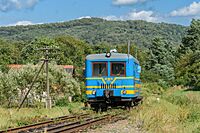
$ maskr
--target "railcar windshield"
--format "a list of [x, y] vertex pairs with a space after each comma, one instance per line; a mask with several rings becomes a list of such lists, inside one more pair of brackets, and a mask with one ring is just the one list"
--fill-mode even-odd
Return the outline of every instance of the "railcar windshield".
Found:
[[112, 62], [111, 65], [111, 76], [125, 76], [125, 63], [123, 62]]
[[93, 77], [96, 77], [107, 76], [107, 63], [103, 62], [99, 63], [93, 63]]

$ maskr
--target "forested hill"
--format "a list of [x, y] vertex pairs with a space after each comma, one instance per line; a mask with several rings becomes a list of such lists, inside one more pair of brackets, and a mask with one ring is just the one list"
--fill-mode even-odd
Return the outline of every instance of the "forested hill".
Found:
[[86, 41], [91, 44], [107, 43], [112, 44], [119, 44], [126, 43], [129, 39], [137, 44], [137, 45], [146, 47], [150, 44], [152, 39], [156, 37], [161, 37], [168, 41], [172, 44], [180, 44], [181, 40], [185, 33], [187, 27], [179, 25], [163, 23], [154, 23], [143, 21], [108, 21], [103, 19], [97, 18], [88, 19], [84, 18], [86, 19], [82, 19], [65, 22], [59, 23], [42, 24], [38, 25], [20, 26], [0, 27], [0, 38], [3, 38], [15, 40], [30, 41], [38, 37], [42, 37], [60, 35], [67, 34]]

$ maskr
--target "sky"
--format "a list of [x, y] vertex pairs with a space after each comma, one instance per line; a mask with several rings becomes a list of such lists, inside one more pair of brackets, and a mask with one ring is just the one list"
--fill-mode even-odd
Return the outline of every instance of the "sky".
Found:
[[145, 20], [145, 21], [158, 23], [162, 22], [179, 24], [184, 25], [189, 25], [192, 19], [200, 19], [200, 0], [0, 0], [0, 26], [26, 25], [47, 23], [68, 21], [71, 20], [83, 18], [97, 17], [106, 19], [107, 20], [119, 20], [123, 21], [128, 20]]

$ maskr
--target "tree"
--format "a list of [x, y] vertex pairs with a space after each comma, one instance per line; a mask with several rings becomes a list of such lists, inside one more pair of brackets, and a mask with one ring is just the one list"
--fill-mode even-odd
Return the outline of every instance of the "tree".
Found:
[[[136, 46], [138, 45], [134, 44], [131, 44], [130, 47], [130, 54], [136, 58], [140, 63], [140, 64], [142, 67], [143, 69], [144, 67], [144, 65], [147, 59], [146, 60], [147, 55], [146, 54], [146, 50], [144, 49], [142, 49]], [[126, 44], [122, 44], [120, 45], [116, 45], [116, 50], [117, 48], [118, 52], [123, 53], [127, 53], [128, 51], [128, 45]]]
[[[55, 49], [59, 48], [59, 44], [54, 41], [56, 40], [49, 38], [38, 38], [40, 39], [36, 39], [31, 42], [27, 45], [21, 50], [21, 57], [23, 60], [22, 64], [31, 63], [37, 64], [41, 59], [42, 58], [44, 58], [44, 53], [43, 53], [44, 51], [39, 50], [46, 47]], [[56, 55], [49, 54], [49, 58], [55, 59]]]
[[183, 45], [180, 47], [179, 52], [179, 58], [176, 65], [176, 80], [178, 84], [181, 84], [189, 86], [196, 88], [200, 88], [200, 20], [195, 20], [193, 19], [191, 24], [187, 32], [187, 35], [182, 39]]
[[181, 54], [185, 54], [187, 51], [191, 51], [194, 52], [198, 50], [200, 50], [200, 19], [198, 20], [193, 19], [189, 28], [187, 31], [187, 35], [182, 39], [182, 44], [183, 44], [181, 48], [180, 47], [180, 52]]
[[20, 26], [4, 27], [0, 27], [0, 37], [5, 38], [9, 40], [18, 40], [26, 42], [32, 41], [36, 38], [41, 37], [47, 37], [52, 38], [59, 35], [69, 35], [83, 40], [90, 44], [94, 45], [104, 43], [112, 44], [116, 45], [125, 43], [126, 40], [132, 40], [141, 48], [147, 48], [151, 43], [152, 38], [159, 36], [170, 42], [175, 46], [177, 43], [181, 43], [181, 40], [185, 33], [187, 27], [179, 25], [174, 24], [158, 23], [153, 23], [140, 20], [116, 21], [109, 21], [99, 18], [83, 18], [85, 19], [74, 20], [66, 22], [58, 23], [44, 24], [36, 25]]
[[[9, 73], [4, 73], [0, 72], [0, 95], [1, 105], [6, 104], [15, 103], [15, 105], [21, 101], [28, 89], [31, 83], [34, 76], [41, 64], [33, 65], [28, 64], [19, 69], [11, 69], [7, 72]], [[61, 67], [54, 63], [49, 65], [49, 77], [50, 83], [51, 97], [55, 100], [59, 99], [60, 97], [64, 97], [80, 95], [80, 86], [78, 82]], [[32, 101], [32, 102], [37, 101], [41, 101], [42, 98], [45, 98], [43, 94], [46, 92], [45, 81], [45, 70], [42, 70], [31, 91], [29, 95], [28, 94], [28, 99]]]
[[169, 83], [174, 80], [174, 66], [175, 58], [173, 54], [173, 47], [168, 46], [171, 45], [162, 39], [160, 38], [155, 38], [154, 40], [153, 38], [152, 44], [149, 49], [149, 55], [148, 60], [146, 64], [146, 69], [149, 70], [154, 73], [159, 75], [163, 80]]
[[20, 58], [20, 48], [21, 48], [19, 44], [15, 42], [8, 41], [1, 39], [0, 40], [0, 65], [5, 65], [9, 64], [18, 63]]

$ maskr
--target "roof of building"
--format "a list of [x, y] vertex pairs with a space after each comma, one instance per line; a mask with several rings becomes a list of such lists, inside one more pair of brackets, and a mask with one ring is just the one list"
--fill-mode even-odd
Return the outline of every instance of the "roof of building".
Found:
[[9, 68], [18, 69], [23, 67], [23, 65], [19, 64], [9, 64], [8, 66]]
[[[18, 69], [24, 67], [22, 66], [26, 66], [27, 65], [18, 64], [9, 64], [8, 67], [14, 69]], [[74, 69], [74, 66], [72, 65], [57, 65], [60, 66], [65, 69]], [[33, 64], [33, 66], [34, 66], [34, 65]]]
[[131, 55], [128, 56], [128, 54], [118, 53], [111, 53], [111, 56], [110, 57], [106, 57], [106, 53], [101, 53], [103, 54], [91, 54], [86, 57], [86, 60], [112, 60], [123, 59], [127, 60], [129, 57], [129, 59], [133, 59], [135, 62], [139, 64], [139, 61]]
[[75, 67], [72, 65], [63, 65], [63, 68], [68, 69], [73, 69]]

